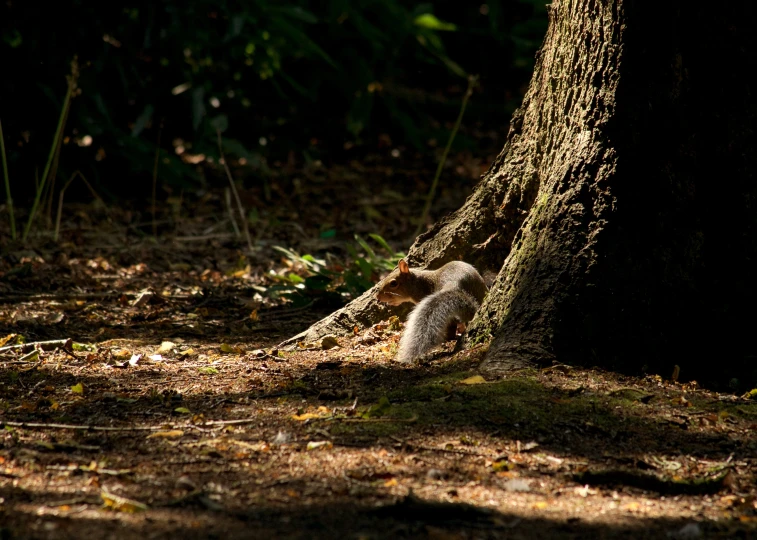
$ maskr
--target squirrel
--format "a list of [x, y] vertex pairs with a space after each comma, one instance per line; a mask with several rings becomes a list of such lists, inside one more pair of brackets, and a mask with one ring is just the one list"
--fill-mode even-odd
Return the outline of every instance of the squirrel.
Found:
[[460, 261], [452, 261], [436, 270], [427, 270], [411, 269], [405, 260], [401, 259], [397, 266], [379, 285], [377, 297], [379, 301], [394, 306], [407, 302], [416, 304], [409, 316], [404, 333], [400, 341], [397, 360], [404, 363], [409, 363], [446, 340], [454, 338], [458, 323], [465, 324], [472, 319], [488, 290], [486, 283], [477, 270], [470, 264]]

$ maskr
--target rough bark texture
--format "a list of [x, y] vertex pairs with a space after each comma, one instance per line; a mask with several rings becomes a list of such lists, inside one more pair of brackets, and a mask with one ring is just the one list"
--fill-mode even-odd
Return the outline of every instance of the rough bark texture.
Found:
[[[407, 260], [412, 268], [435, 269], [452, 260], [463, 260], [472, 264], [483, 274], [487, 272], [498, 273], [507, 254], [515, 234], [531, 206], [538, 185], [533, 167], [527, 157], [532, 151], [529, 144], [513, 145], [508, 143], [462, 207], [441, 220], [428, 231], [419, 236], [409, 250]], [[298, 342], [311, 342], [327, 334], [350, 335], [355, 327], [362, 329], [393, 314], [404, 317], [412, 307], [408, 304], [396, 307], [385, 306], [376, 300], [377, 287], [373, 288], [351, 303], [313, 325], [305, 331], [283, 342], [280, 347], [292, 347]], [[520, 115], [516, 112], [511, 123], [508, 142], [516, 138], [520, 128]]]
[[530, 192], [534, 193], [527, 217], [517, 233], [509, 255], [492, 291], [471, 328], [469, 341], [494, 336], [488, 357], [489, 366], [498, 369], [513, 369], [537, 361], [545, 362], [553, 359], [556, 353], [554, 339], [571, 286], [582, 282], [597, 263], [596, 245], [615, 211], [615, 196], [607, 180], [617, 173], [618, 154], [607, 136], [615, 111], [621, 50], [621, 26], [616, 5], [585, 2], [556, 3], [552, 5], [550, 23], [530, 87], [521, 109], [523, 118], [521, 131], [511, 145], [526, 147], [526, 157], [532, 165]]
[[753, 28], [755, 7], [747, 2], [724, 3], [715, 10], [689, 3], [579, 0], [553, 3], [549, 29], [523, 110], [522, 136], [536, 141], [534, 160], [539, 191], [493, 289], [471, 328], [470, 340], [493, 335], [485, 367], [495, 371], [553, 359], [636, 370], [646, 367], [667, 374], [678, 363], [686, 375], [708, 378], [753, 368], [753, 307], [757, 292], [753, 279], [757, 257], [756, 107], [753, 80], [757, 50]]
[[[409, 255], [411, 264], [433, 269], [452, 259], [463, 259], [481, 269], [499, 272], [495, 284], [469, 329], [467, 343], [492, 339], [484, 368], [497, 372], [555, 360], [633, 370], [646, 368], [665, 373], [678, 363], [685, 374], [711, 377], [713, 360], [718, 362], [718, 376], [736, 367], [754, 369], [753, 331], [757, 256], [757, 136], [757, 101], [752, 80], [757, 64], [757, 33], [752, 29], [756, 8], [749, 2], [725, 2], [715, 8], [676, 0], [669, 2], [563, 0], [552, 2], [549, 27], [524, 104], [514, 115], [504, 149], [465, 204], [415, 241]], [[373, 301], [375, 290], [293, 339], [346, 331], [375, 322], [388, 314]]]

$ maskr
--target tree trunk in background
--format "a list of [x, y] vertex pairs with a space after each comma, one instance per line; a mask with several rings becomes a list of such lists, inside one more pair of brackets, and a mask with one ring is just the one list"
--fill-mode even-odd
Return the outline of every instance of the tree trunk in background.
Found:
[[[662, 2], [576, 0], [553, 2], [547, 34], [523, 106], [514, 114], [505, 148], [462, 208], [417, 239], [409, 254], [410, 263], [433, 268], [456, 258], [499, 273], [491, 291], [469, 329], [467, 344], [492, 340], [482, 369], [500, 371], [558, 361], [639, 372], [645, 369], [669, 375], [675, 363], [682, 367], [682, 377], [698, 377], [701, 381], [738, 375], [746, 385], [755, 381], [754, 306], [757, 299], [757, 136], [757, 98], [752, 81], [757, 67], [757, 34], [753, 29], [757, 8], [750, 2], [724, 2], [715, 7], [680, 1]], [[370, 292], [298, 337], [312, 336], [374, 322], [383, 315]]]

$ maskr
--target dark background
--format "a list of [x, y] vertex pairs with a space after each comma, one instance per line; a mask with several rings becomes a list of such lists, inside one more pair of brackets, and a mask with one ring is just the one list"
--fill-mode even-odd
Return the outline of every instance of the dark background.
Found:
[[[487, 129], [504, 134], [511, 111], [521, 102], [547, 22], [544, 1], [493, 0], [483, 5], [448, 1], [429, 3], [397, 0], [259, 1], [163, 1], [120, 6], [84, 0], [54, 3], [8, 0], [0, 8], [0, 51], [5, 69], [0, 81], [0, 118], [3, 126], [13, 198], [18, 208], [29, 208], [34, 192], [35, 169], [40, 177], [47, 160], [66, 91], [66, 77], [75, 56], [80, 67], [79, 88], [67, 119], [57, 169], [58, 187], [78, 169], [105, 201], [149, 201], [156, 153], [159, 146], [158, 201], [179, 189], [189, 194], [227, 184], [225, 176], [207, 171], [218, 158], [216, 127], [222, 130], [224, 147], [242, 187], [251, 189], [281, 164], [297, 167], [319, 160], [326, 165], [360, 160], [386, 146], [418, 154], [434, 164], [459, 112], [469, 73], [481, 76], [452, 151], [499, 151], [504, 141]], [[91, 197], [83, 182], [73, 182], [65, 200]]]

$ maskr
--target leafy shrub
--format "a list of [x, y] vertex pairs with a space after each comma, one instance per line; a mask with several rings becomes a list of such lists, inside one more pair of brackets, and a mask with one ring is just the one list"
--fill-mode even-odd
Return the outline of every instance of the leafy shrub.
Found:
[[[11, 176], [17, 189], [33, 186], [34, 167], [44, 162], [65, 91], [65, 75], [72, 58], [77, 54], [81, 64], [80, 90], [69, 115], [60, 168], [64, 177], [79, 169], [105, 193], [131, 194], [151, 177], [158, 139], [162, 141], [160, 181], [176, 185], [204, 182], [192, 165], [175, 154], [173, 146], [180, 146], [193, 154], [217, 157], [216, 126], [228, 126], [224, 138], [227, 153], [261, 165], [267, 157], [307, 148], [312, 139], [342, 141], [347, 137], [357, 140], [371, 127], [396, 130], [404, 140], [420, 145], [435, 101], [420, 99], [409, 87], [434, 91], [463, 75], [468, 64], [491, 73], [490, 81], [510, 77], [515, 53], [526, 59], [518, 84], [525, 78], [538, 41], [529, 41], [526, 24], [545, 26], [542, 17], [530, 18], [536, 2], [498, 1], [487, 3], [487, 16], [476, 6], [462, 8], [452, 1], [427, 4], [397, 0], [286, 0], [159, 2], [127, 6], [82, 0], [61, 3], [9, 0], [0, 19], [0, 42], [5, 74], [0, 83], [4, 104], [2, 119], [8, 143]], [[131, 176], [128, 184], [123, 183], [125, 171]], [[448, 107], [454, 116], [457, 102]]]

